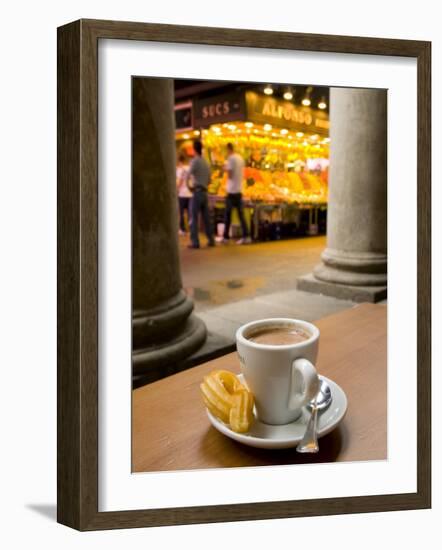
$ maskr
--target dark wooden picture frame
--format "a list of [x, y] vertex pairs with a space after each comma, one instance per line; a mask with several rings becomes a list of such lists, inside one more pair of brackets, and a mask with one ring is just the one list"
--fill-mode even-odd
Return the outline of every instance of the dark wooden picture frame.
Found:
[[[430, 219], [431, 197], [431, 42], [418, 41], [183, 26], [92, 20], [80, 20], [58, 28], [58, 384], [58, 402], [57, 513], [59, 522], [80, 530], [90, 530], [260, 519], [429, 508], [431, 504], [431, 379], [430, 351], [431, 339], [431, 247]], [[98, 159], [98, 43], [99, 39], [116, 39], [340, 53], [411, 57], [417, 59], [418, 83], [417, 203], [418, 225], [417, 264], [418, 268], [417, 341], [418, 370], [417, 385], [417, 493], [223, 505], [107, 512], [98, 512]]]

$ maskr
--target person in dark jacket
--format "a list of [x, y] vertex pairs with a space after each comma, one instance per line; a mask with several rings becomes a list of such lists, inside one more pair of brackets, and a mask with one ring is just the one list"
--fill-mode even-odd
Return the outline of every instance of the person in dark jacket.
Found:
[[196, 139], [193, 144], [195, 155], [190, 164], [187, 180], [189, 189], [192, 191], [193, 195], [191, 203], [191, 214], [192, 220], [190, 230], [191, 242], [188, 246], [195, 249], [200, 248], [198, 231], [200, 214], [201, 214], [209, 247], [215, 246], [214, 237], [210, 219], [208, 200], [208, 186], [210, 182], [210, 166], [206, 160], [202, 155], [202, 142]]

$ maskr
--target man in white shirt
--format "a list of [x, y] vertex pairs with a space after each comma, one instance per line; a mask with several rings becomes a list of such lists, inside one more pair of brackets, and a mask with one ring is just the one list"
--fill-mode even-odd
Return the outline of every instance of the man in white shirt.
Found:
[[228, 157], [224, 169], [227, 173], [227, 191], [225, 215], [225, 220], [224, 235], [221, 242], [229, 243], [229, 233], [231, 222], [232, 209], [237, 208], [242, 230], [242, 238], [236, 243], [241, 244], [250, 244], [251, 240], [244, 216], [242, 197], [242, 187], [244, 166], [244, 162], [241, 156], [234, 152], [234, 147], [232, 143], [228, 143], [227, 146]]

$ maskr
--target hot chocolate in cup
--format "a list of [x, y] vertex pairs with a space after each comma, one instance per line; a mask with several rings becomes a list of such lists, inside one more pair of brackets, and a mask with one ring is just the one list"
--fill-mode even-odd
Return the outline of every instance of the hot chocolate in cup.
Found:
[[236, 336], [237, 348], [242, 372], [249, 388], [254, 393], [257, 416], [261, 422], [276, 425], [293, 422], [301, 415], [302, 407], [315, 397], [319, 389], [319, 380], [315, 366], [319, 342], [319, 329], [311, 323], [297, 319], [281, 318], [271, 318], [248, 323], [237, 330]]

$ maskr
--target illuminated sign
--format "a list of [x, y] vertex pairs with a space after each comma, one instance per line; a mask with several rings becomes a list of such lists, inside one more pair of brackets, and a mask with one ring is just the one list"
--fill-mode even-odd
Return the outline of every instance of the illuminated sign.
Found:
[[327, 113], [318, 110], [318, 111], [305, 107], [299, 107], [289, 101], [280, 100], [273, 97], [258, 94], [252, 91], [248, 91], [246, 95], [247, 115], [249, 120], [262, 124], [269, 123], [275, 126], [284, 127], [288, 129], [295, 130], [311, 131], [320, 134], [328, 134], [329, 126], [329, 121]]
[[194, 102], [194, 128], [209, 127], [211, 124], [242, 120], [245, 120], [244, 98], [244, 94], [240, 92], [234, 92], [209, 98], [199, 99]]
[[[194, 100], [190, 107], [193, 117], [191, 127], [196, 129], [209, 127], [213, 124], [247, 120], [259, 124], [266, 124], [294, 131], [304, 131], [328, 136], [330, 123], [327, 112], [296, 105], [292, 102], [260, 94], [250, 90], [246, 92], [240, 90], [212, 97]], [[177, 129], [184, 129], [184, 125], [179, 125], [177, 119]]]

